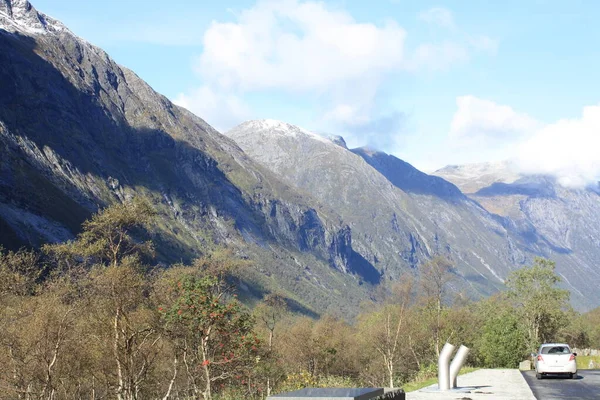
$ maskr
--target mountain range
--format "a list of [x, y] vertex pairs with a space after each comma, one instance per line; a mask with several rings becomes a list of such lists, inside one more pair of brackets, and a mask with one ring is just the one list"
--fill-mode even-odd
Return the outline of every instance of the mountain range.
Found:
[[452, 289], [476, 299], [502, 289], [506, 275], [540, 255], [554, 260], [576, 307], [583, 310], [599, 305], [600, 262], [599, 188], [565, 189], [550, 177], [526, 176], [509, 171], [504, 164], [448, 167], [429, 176], [394, 156], [368, 148], [349, 149], [342, 137], [327, 138], [287, 123], [271, 120], [249, 121], [223, 134], [192, 113], [171, 103], [128, 69], [115, 63], [105, 52], [73, 34], [66, 26], [36, 10], [27, 0], [0, 0], [0, 244], [12, 248], [68, 240], [79, 232], [81, 222], [107, 204], [141, 195], [152, 201], [159, 215], [153, 236], [161, 262], [189, 261], [216, 244], [231, 246], [243, 257], [253, 260], [252, 267], [240, 274], [239, 286], [249, 302], [272, 290], [283, 293], [297, 310], [312, 315], [331, 313], [344, 316], [356, 314], [362, 301], [371, 298], [377, 286], [419, 273], [418, 266], [438, 254], [447, 257], [455, 265]]

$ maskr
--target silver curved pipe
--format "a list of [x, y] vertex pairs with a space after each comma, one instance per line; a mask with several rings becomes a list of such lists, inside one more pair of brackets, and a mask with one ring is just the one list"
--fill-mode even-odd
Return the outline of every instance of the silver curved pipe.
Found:
[[458, 350], [456, 354], [449, 367], [450, 381], [453, 389], [457, 387], [457, 377], [460, 370], [466, 360], [468, 354], [470, 350], [467, 346], [461, 345]]
[[450, 358], [455, 348], [452, 344], [446, 343], [445, 344], [440, 354], [438, 362], [438, 386], [440, 391], [446, 391], [450, 389], [450, 383], [449, 366]]

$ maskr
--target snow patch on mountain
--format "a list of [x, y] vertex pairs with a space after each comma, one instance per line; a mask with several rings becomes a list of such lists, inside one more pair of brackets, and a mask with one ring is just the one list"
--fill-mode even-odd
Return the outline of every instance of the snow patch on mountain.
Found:
[[52, 33], [70, 32], [62, 23], [44, 14], [39, 12], [33, 7], [29, 1], [25, 0], [0, 0], [0, 28], [12, 33], [18, 32], [32, 35], [36, 35]]
[[[297, 139], [304, 137], [320, 141], [321, 142], [329, 144], [334, 144], [329, 140], [319, 135], [297, 126], [280, 121], [271, 119], [264, 119], [260, 120], [253, 120], [245, 122], [230, 131], [230, 132], [237, 131], [260, 132], [267, 135], [296, 138]], [[226, 135], [231, 136], [228, 132]]]

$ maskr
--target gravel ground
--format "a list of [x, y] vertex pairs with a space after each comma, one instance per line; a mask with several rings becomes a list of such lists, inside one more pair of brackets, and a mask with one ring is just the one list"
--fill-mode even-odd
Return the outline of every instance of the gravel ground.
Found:
[[513, 369], [482, 369], [458, 377], [458, 388], [447, 392], [437, 392], [437, 384], [420, 390], [406, 394], [406, 400], [476, 400], [480, 399], [495, 400], [535, 400], [534, 395], [519, 370]]

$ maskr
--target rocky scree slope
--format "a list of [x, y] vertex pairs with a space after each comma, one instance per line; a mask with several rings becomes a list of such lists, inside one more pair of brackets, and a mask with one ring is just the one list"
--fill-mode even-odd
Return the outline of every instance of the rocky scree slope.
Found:
[[131, 71], [118, 65], [102, 50], [77, 37], [59, 22], [37, 11], [29, 2], [22, 0], [0, 0], [0, 244], [11, 247], [61, 241], [71, 238], [77, 233], [81, 223], [100, 207], [135, 196], [145, 196], [155, 204], [160, 216], [155, 237], [160, 257], [165, 261], [189, 260], [215, 243], [228, 244], [255, 261], [255, 266], [245, 273], [241, 286], [256, 296], [266, 290], [278, 290], [288, 295], [291, 302], [308, 312], [336, 311], [342, 313], [356, 312], [360, 301], [368, 296], [368, 285], [362, 285], [361, 266], [353, 261], [352, 232], [333, 211], [291, 188], [245, 155], [233, 142], [216, 131], [205, 122], [157, 93]]

